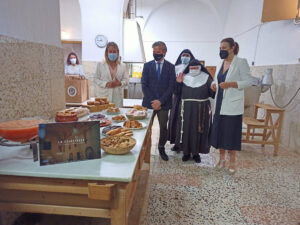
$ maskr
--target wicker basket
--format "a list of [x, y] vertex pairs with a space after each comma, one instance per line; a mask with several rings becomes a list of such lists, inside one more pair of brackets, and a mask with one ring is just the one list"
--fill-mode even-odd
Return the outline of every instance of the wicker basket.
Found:
[[103, 143], [103, 141], [110, 138], [114, 138], [116, 137], [112, 136], [110, 137], [109, 137], [101, 139], [101, 148], [107, 153], [117, 155], [125, 154], [129, 152], [130, 152], [130, 151], [136, 144], [136, 140], [134, 138], [130, 137], [117, 137], [119, 138], [123, 138], [130, 139], [132, 142], [133, 143], [129, 146], [125, 148], [118, 148], [106, 146]]

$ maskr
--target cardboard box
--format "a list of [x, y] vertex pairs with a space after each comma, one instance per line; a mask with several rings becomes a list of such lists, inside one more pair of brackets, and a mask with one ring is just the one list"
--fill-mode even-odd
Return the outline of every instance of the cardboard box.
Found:
[[69, 103], [81, 103], [85, 101], [90, 98], [89, 93], [89, 80], [87, 79], [82, 79], [78, 76], [71, 76], [67, 75], [69, 76], [65, 76], [65, 90], [66, 102]]

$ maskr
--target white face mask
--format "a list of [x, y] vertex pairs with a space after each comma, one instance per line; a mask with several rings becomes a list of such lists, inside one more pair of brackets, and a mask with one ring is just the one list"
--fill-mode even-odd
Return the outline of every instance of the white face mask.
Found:
[[200, 66], [196, 69], [189, 69], [189, 73], [192, 77], [193, 76], [200, 74], [201, 67]]
[[76, 64], [76, 60], [77, 62], [76, 58], [71, 58], [73, 59], [70, 59], [71, 64], [74, 64], [72, 65]]

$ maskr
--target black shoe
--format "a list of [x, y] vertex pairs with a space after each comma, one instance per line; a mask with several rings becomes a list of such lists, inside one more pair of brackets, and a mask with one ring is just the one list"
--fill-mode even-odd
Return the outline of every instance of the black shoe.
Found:
[[169, 161], [167, 160], [169, 159], [167, 154], [165, 153], [165, 149], [163, 148], [159, 148], [159, 153], [160, 157], [165, 161]]
[[180, 151], [180, 146], [179, 146], [175, 144], [171, 149], [171, 151], [173, 151], [177, 153], [181, 152]]
[[179, 151], [179, 147], [175, 144], [171, 149], [171, 151], [177, 151], [175, 152]]
[[182, 161], [184, 161], [184, 162], [189, 160], [190, 159], [190, 155], [184, 155], [183, 154]]
[[201, 161], [200, 155], [194, 155], [193, 158], [196, 163], [200, 163]]

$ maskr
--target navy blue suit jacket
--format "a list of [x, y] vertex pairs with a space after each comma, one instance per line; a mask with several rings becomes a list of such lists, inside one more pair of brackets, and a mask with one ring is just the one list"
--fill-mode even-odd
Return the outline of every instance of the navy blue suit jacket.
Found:
[[152, 61], [145, 63], [143, 69], [141, 81], [142, 85], [142, 89], [144, 96], [142, 105], [152, 110], [151, 101], [155, 100], [159, 100], [161, 103], [161, 108], [165, 110], [171, 109], [172, 105], [172, 95], [175, 85], [176, 77], [175, 70], [175, 66], [169, 62], [165, 60], [161, 71], [160, 80], [158, 80], [155, 62], [153, 59]]

